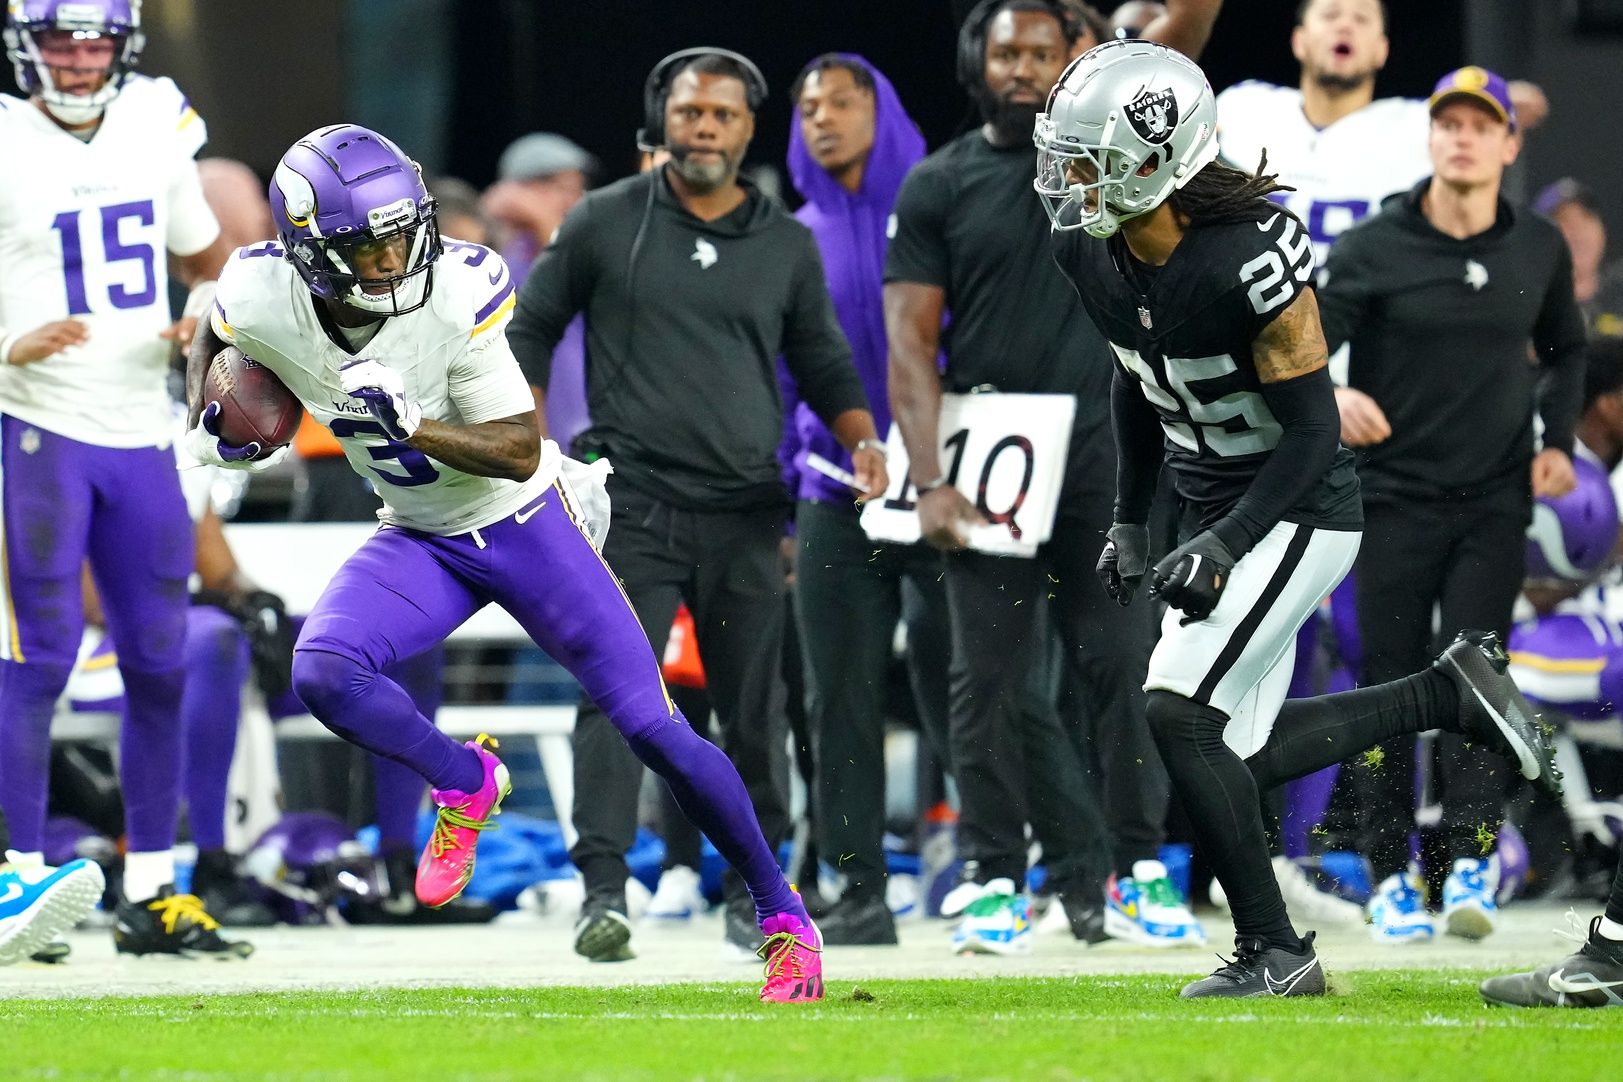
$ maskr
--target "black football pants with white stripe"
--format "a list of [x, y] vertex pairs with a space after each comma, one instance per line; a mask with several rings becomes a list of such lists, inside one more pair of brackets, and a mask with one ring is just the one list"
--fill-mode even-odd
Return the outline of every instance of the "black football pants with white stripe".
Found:
[[1459, 717], [1459, 697], [1449, 677], [1431, 669], [1383, 685], [1306, 699], [1285, 700], [1293, 665], [1295, 632], [1343, 577], [1358, 550], [1359, 533], [1280, 523], [1235, 566], [1217, 606], [1206, 619], [1185, 624], [1179, 610], [1168, 610], [1146, 680], [1149, 723], [1177, 793], [1190, 818], [1197, 842], [1228, 895], [1238, 934], [1293, 951], [1301, 949], [1272, 870], [1258, 794], [1388, 740], [1453, 723]]

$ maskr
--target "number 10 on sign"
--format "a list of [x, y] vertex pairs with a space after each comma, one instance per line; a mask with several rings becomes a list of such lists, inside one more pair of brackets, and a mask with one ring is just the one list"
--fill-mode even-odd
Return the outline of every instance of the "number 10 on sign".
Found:
[[[941, 466], [948, 483], [958, 489], [990, 524], [969, 531], [969, 546], [982, 552], [1030, 557], [1051, 537], [1075, 410], [1072, 395], [984, 394], [944, 394], [938, 428]], [[866, 533], [875, 540], [905, 543], [917, 542], [921, 535], [916, 507], [918, 495], [909, 478], [909, 459], [898, 428], [893, 424], [886, 443], [891, 483], [883, 498], [866, 504], [861, 521]]]

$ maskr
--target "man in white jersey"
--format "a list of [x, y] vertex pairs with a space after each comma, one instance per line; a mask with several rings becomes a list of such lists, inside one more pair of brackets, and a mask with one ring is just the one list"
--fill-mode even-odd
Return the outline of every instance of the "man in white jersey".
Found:
[[575, 675], [640, 759], [668, 782], [680, 806], [741, 874], [754, 899], [769, 967], [763, 1000], [789, 1002], [821, 999], [820, 938], [762, 835], [746, 789], [726, 754], [693, 731], [671, 701], [638, 619], [597, 549], [607, 528], [607, 494], [599, 472], [564, 459], [553, 442], [541, 440], [534, 401], [505, 337], [516, 288], [504, 260], [487, 248], [439, 238], [434, 206], [415, 164], [383, 136], [352, 124], [313, 131], [287, 151], [274, 173], [269, 195], [280, 241], [238, 249], [222, 273], [210, 327], [199, 330], [189, 356], [188, 387], [194, 424], [185, 444], [203, 463], [243, 468], [262, 462], [260, 446], [232, 447], [218, 440], [218, 404], [204, 400], [204, 374], [217, 352], [231, 343], [272, 371], [339, 440], [353, 468], [378, 486], [383, 525], [335, 575], [302, 628], [293, 663], [293, 686], [311, 713], [341, 737], [415, 770], [431, 783], [439, 819], [417, 868], [416, 894], [430, 908], [458, 897], [471, 877], [478, 832], [488, 827], [509, 787], [507, 770], [481, 739], [460, 745], [436, 730], [384, 668], [434, 646], [487, 603], [502, 605], [543, 649]]
[[[98, 584], [126, 689], [121, 766], [129, 848], [115, 941], [125, 953], [239, 955], [194, 897], [172, 891], [187, 577], [193, 564], [192, 532], [175, 467], [166, 374], [172, 344], [190, 337], [189, 320], [171, 325], [167, 288], [170, 257], [188, 286], [212, 281], [226, 253], [199, 184], [194, 157], [207, 138], [204, 124], [173, 81], [132, 74], [142, 46], [138, 3], [127, 0], [11, 0], [3, 36], [26, 100], [0, 96], [0, 359], [0, 474], [3, 478], [4, 619], [0, 621], [0, 791], [21, 863], [39, 862], [45, 819], [50, 717], [75, 660], [83, 625], [80, 570], [87, 557]], [[195, 290], [190, 310], [206, 307], [207, 289]]]
[[[1276, 197], [1306, 225], [1314, 244], [1316, 263], [1322, 267], [1335, 237], [1378, 208], [1385, 197], [1410, 188], [1432, 172], [1427, 148], [1430, 114], [1425, 100], [1394, 97], [1375, 99], [1375, 78], [1388, 59], [1384, 0], [1300, 0], [1291, 41], [1292, 52], [1301, 66], [1299, 85], [1294, 88], [1247, 80], [1225, 90], [1217, 98], [1219, 132], [1223, 157], [1236, 167], [1254, 170], [1266, 151], [1268, 171], [1294, 190]], [[1371, 398], [1347, 387], [1345, 354], [1332, 360], [1344, 444], [1353, 448], [1379, 442], [1391, 434], [1384, 416]], [[1510, 87], [1522, 128], [1534, 128], [1548, 110], [1539, 87], [1516, 81]]]

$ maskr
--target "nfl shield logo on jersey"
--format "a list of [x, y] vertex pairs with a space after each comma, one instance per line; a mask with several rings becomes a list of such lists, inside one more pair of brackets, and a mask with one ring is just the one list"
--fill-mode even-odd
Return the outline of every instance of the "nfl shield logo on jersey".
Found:
[[1171, 87], [1158, 90], [1144, 90], [1127, 108], [1127, 115], [1134, 130], [1148, 143], [1158, 145], [1168, 141], [1178, 121], [1178, 108], [1176, 98]]

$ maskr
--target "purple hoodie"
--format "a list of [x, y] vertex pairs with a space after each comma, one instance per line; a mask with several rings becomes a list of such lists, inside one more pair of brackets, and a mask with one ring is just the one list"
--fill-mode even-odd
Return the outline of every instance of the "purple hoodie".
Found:
[[[851, 194], [814, 160], [802, 137], [797, 108], [792, 118], [787, 165], [790, 179], [806, 203], [795, 215], [812, 233], [818, 245], [835, 311], [848, 340], [882, 440], [890, 428], [887, 382], [887, 345], [882, 306], [882, 291], [888, 223], [899, 188], [911, 167], [925, 156], [925, 141], [887, 78], [863, 58], [854, 54], [839, 54], [865, 68], [874, 80], [876, 112], [875, 141], [865, 168], [860, 193]], [[850, 504], [854, 495], [849, 489], [804, 466], [805, 453], [812, 450], [849, 471], [850, 456], [807, 405], [793, 401], [792, 385], [780, 360], [780, 378], [786, 389], [786, 456], [792, 452], [791, 488], [799, 498]]]

